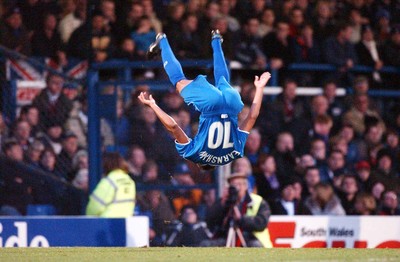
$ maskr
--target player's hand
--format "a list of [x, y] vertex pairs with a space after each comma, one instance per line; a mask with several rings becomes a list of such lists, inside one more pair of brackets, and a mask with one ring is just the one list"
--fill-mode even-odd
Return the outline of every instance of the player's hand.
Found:
[[265, 72], [259, 77], [260, 76], [255, 76], [254, 85], [258, 88], [264, 88], [271, 77], [271, 74], [269, 72]]
[[145, 92], [141, 92], [139, 96], [138, 97], [139, 100], [144, 104], [149, 106], [153, 104], [157, 104], [156, 103], [153, 97], [151, 96], [153, 95], [149, 95]]

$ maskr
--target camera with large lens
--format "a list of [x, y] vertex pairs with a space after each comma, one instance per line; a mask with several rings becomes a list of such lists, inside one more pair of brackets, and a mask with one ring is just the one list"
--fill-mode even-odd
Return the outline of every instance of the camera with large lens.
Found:
[[228, 197], [226, 202], [227, 206], [232, 207], [237, 204], [238, 200], [238, 193], [239, 193], [236, 187], [232, 186], [229, 186], [228, 191]]

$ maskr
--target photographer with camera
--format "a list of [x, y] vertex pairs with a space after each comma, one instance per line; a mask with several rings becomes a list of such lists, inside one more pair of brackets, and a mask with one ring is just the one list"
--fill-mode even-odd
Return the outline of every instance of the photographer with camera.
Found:
[[210, 229], [214, 226], [214, 239], [201, 242], [201, 246], [208, 246], [263, 247], [273, 247], [270, 239], [269, 232], [267, 227], [270, 214], [270, 208], [266, 201], [262, 199], [259, 195], [253, 194], [248, 192], [248, 186], [247, 175], [243, 173], [233, 173], [228, 178], [229, 188], [225, 190], [221, 200], [216, 202], [213, 212], [209, 214], [207, 221], [212, 221], [214, 225], [209, 225]]

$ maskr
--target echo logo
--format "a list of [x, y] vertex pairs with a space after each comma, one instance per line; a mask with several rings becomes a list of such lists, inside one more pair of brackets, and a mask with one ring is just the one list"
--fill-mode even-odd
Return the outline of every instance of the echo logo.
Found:
[[[17, 233], [16, 235], [12, 235], [5, 239], [4, 239], [0, 235], [0, 247], [48, 247], [50, 246], [48, 241], [44, 236], [40, 235], [34, 236], [28, 246], [28, 232], [27, 223], [25, 222], [14, 222], [14, 225], [17, 229]], [[0, 225], [0, 234], [3, 233], [3, 226], [1, 222]]]

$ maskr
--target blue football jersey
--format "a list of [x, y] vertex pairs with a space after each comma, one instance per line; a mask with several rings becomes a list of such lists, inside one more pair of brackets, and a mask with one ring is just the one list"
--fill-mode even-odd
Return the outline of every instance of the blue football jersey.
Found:
[[179, 154], [186, 159], [202, 165], [211, 165], [215, 166], [224, 165], [234, 160], [243, 156], [245, 143], [249, 133], [238, 129], [238, 120], [237, 116], [243, 107], [243, 103], [238, 92], [228, 84], [224, 77], [220, 78], [216, 87], [210, 84], [204, 76], [198, 76], [195, 80], [188, 85], [182, 90], [181, 94], [187, 104], [193, 104], [201, 113], [199, 121], [199, 127], [197, 135], [186, 144], [182, 144], [176, 143], [176, 147]]

